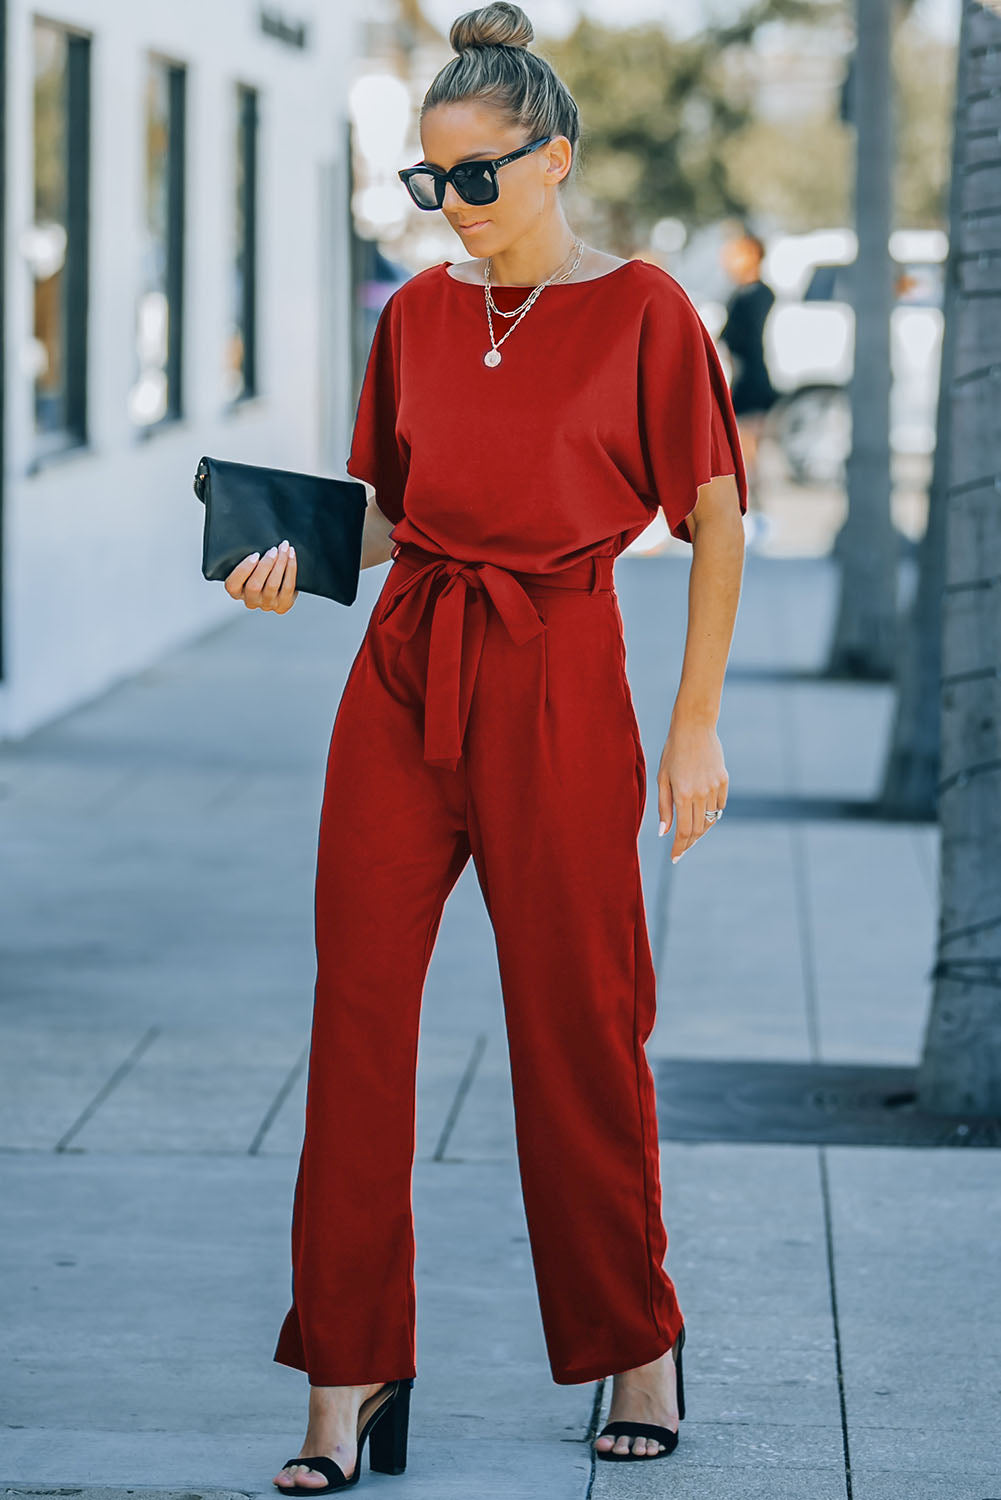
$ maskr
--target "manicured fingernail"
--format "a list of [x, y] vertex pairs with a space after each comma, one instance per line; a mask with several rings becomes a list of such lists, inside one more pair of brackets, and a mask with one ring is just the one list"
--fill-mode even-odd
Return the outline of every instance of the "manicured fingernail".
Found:
[[289, 548], [289, 552], [290, 556], [295, 556], [295, 550], [294, 546], [290, 545]]
[[276, 556], [278, 550], [276, 546], [272, 546], [265, 554], [265, 557], [272, 557]]
[[278, 550], [280, 551], [284, 551], [288, 550], [289, 546], [288, 540], [286, 539], [280, 543]]
[[676, 856], [672, 856], [672, 863], [675, 864], [680, 861], [683, 857], [686, 851], [682, 851], [682, 853]]
[[663, 837], [667, 830], [667, 825], [662, 819], [659, 824], [658, 833], [658, 837]]
[[254, 552], [256, 553], [250, 555], [250, 559], [248, 560], [254, 561], [259, 560], [260, 555], [259, 552]]

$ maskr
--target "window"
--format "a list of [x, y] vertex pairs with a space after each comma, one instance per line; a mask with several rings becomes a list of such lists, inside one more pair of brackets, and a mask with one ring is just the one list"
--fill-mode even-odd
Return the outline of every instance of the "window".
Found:
[[86, 380], [87, 348], [89, 201], [89, 137], [90, 39], [48, 22], [34, 21], [34, 217], [24, 245], [34, 281], [33, 342], [35, 450], [39, 458], [87, 442]]
[[256, 90], [238, 84], [236, 92], [235, 173], [235, 240], [230, 312], [231, 322], [226, 348], [226, 387], [229, 398], [236, 401], [256, 394], [256, 277], [258, 96]]
[[137, 378], [130, 394], [130, 414], [137, 427], [145, 431], [182, 415], [183, 251], [184, 247], [185, 149], [185, 69], [153, 56], [148, 62], [145, 96], [144, 146], [144, 208], [141, 238], [140, 292], [137, 309]]

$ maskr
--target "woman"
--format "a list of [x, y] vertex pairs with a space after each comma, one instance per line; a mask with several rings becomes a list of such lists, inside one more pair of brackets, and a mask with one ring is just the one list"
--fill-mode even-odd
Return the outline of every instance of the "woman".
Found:
[[765, 248], [761, 239], [745, 230], [724, 247], [722, 261], [736, 285], [728, 302], [726, 322], [718, 337], [727, 345], [733, 368], [731, 387], [732, 406], [738, 419], [741, 446], [752, 502], [747, 518], [751, 541], [763, 540], [769, 529], [768, 519], [756, 501], [758, 448], [768, 413], [778, 399], [778, 393], [771, 383], [764, 352], [764, 327], [775, 300], [773, 289], [760, 277]]
[[[317, 973], [303, 1146], [293, 1209], [293, 1299], [273, 1358], [310, 1376], [306, 1440], [273, 1481], [289, 1494], [322, 1493], [357, 1479], [368, 1431], [372, 1466], [401, 1473], [415, 1366], [412, 1185], [415, 1062], [422, 987], [446, 897], [472, 854], [496, 937], [511, 1061], [520, 1169], [545, 1338], [554, 1381], [575, 1384], [614, 1374], [611, 1421], [594, 1446], [603, 1459], [650, 1459], [673, 1451], [683, 1409], [681, 1308], [666, 1270], [653, 1078], [643, 1048], [655, 1020], [655, 978], [644, 915], [636, 839], [645, 803], [645, 765], [628, 683], [612, 560], [663, 509], [676, 536], [694, 543], [689, 634], [681, 683], [658, 775], [662, 834], [677, 811], [676, 860], [711, 826], [726, 804], [727, 775], [715, 727], [740, 586], [745, 496], [736, 425], [716, 350], [687, 296], [665, 271], [583, 246], [565, 221], [559, 191], [571, 169], [579, 133], [576, 105], [546, 63], [526, 50], [533, 28], [517, 5], [490, 4], [455, 21], [450, 38], [458, 55], [435, 78], [421, 112], [422, 164], [401, 174], [418, 206], [443, 213], [475, 258], [430, 266], [397, 289], [381, 312], [362, 386], [348, 469], [376, 490], [366, 522], [363, 567], [393, 559], [346, 683], [331, 737], [319, 836], [316, 896]], [[250, 606], [285, 611], [295, 599], [295, 560], [285, 551], [235, 568], [226, 587]]]

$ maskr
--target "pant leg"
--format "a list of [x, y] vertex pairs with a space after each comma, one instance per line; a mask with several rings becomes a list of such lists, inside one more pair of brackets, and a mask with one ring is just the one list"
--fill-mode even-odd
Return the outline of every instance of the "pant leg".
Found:
[[673, 1283], [663, 1266], [668, 1241], [661, 1214], [660, 1166], [654, 1083], [644, 1047], [655, 1020], [655, 977], [644, 912], [637, 839], [645, 801], [645, 764], [625, 669], [621, 616], [615, 593], [550, 592], [533, 598], [548, 627], [544, 639], [546, 692], [540, 693], [523, 651], [496, 628], [487, 632], [467, 738], [466, 764], [471, 848], [496, 937], [509, 1043], [520, 1170], [541, 1312], [553, 1377], [558, 1384], [588, 1381], [641, 1365], [662, 1355], [676, 1338], [683, 1319]]
[[415, 1145], [415, 1083], [420, 1003], [444, 903], [470, 854], [464, 819], [463, 773], [432, 768], [423, 761], [420, 642], [398, 660], [392, 659], [372, 617], [344, 689], [331, 736], [319, 830], [315, 893], [316, 975], [304, 1135], [294, 1196], [292, 1231], [292, 1305], [280, 1330], [274, 1360], [306, 1371], [312, 1385], [361, 1384], [412, 1376], [416, 1371], [412, 1174]]

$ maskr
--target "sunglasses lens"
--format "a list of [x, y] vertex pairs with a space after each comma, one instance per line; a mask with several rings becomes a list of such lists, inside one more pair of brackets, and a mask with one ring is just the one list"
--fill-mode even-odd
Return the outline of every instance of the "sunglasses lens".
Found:
[[407, 181], [407, 185], [413, 199], [421, 208], [437, 208], [437, 201], [435, 187], [435, 175], [429, 171], [411, 175]]
[[483, 204], [493, 201], [495, 196], [494, 178], [488, 168], [478, 162], [458, 167], [453, 178], [456, 189], [466, 202], [473, 204]]

